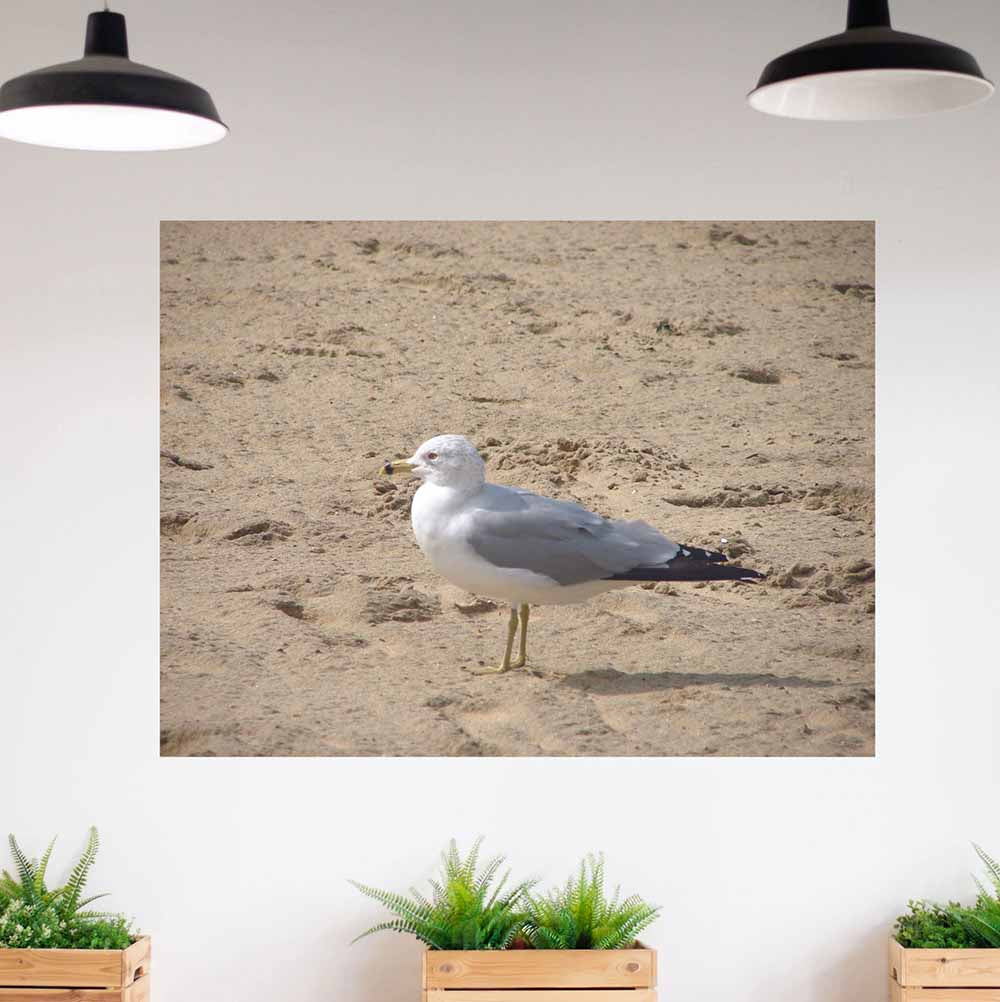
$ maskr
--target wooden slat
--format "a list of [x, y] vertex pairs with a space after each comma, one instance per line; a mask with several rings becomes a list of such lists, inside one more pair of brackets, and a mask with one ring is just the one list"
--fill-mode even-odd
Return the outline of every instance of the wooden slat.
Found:
[[905, 953], [902, 947], [894, 938], [890, 938], [889, 943], [889, 962], [890, 980], [901, 984], [905, 984]]
[[1000, 1002], [1000, 989], [992, 988], [937, 988], [903, 987], [892, 981], [892, 1002]]
[[4, 949], [0, 949], [0, 987], [39, 986], [81, 988], [122, 988], [122, 950]]
[[138, 978], [126, 988], [87, 989], [49, 987], [45, 988], [20, 987], [16, 988], [0, 988], [0, 1002], [150, 1002], [150, 978], [148, 974]]
[[122, 989], [92, 989], [56, 988], [23, 988], [0, 988], [0, 1002], [125, 1002], [126, 998]]
[[132, 983], [138, 974], [148, 974], [150, 965], [151, 939], [146, 935], [124, 950], [0, 949], [0, 988], [63, 987], [76, 989], [93, 988], [119, 989]]
[[890, 945], [890, 969], [895, 972], [894, 977], [902, 987], [950, 988], [971, 987], [1000, 989], [1000, 949], [963, 949], [943, 950], [903, 948], [894, 943]]
[[150, 974], [151, 956], [151, 939], [147, 935], [140, 938], [128, 948], [122, 952], [122, 960], [121, 985], [126, 986], [131, 985], [139, 975], [146, 975]]
[[129, 986], [123, 990], [122, 997], [122, 1002], [149, 1002], [151, 995], [151, 982], [149, 973], [139, 977]]
[[653, 951], [644, 949], [629, 950], [520, 950], [498, 951], [427, 951], [424, 956], [424, 988], [452, 989], [647, 988], [655, 986], [655, 960]]
[[626, 989], [534, 990], [527, 989], [501, 990], [487, 989], [467, 990], [430, 989], [423, 993], [424, 1002], [656, 1002], [657, 994], [654, 989]]

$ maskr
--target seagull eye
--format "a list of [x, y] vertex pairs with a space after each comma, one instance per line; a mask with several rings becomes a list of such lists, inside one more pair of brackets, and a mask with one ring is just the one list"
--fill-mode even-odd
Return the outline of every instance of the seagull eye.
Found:
[[435, 452], [431, 452], [426, 454], [425, 458], [430, 461], [436, 460], [438, 458], [438, 454]]

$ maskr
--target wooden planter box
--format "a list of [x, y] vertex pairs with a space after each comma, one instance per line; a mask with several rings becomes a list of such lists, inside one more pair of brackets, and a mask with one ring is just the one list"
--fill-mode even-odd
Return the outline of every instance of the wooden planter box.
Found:
[[150, 1002], [150, 937], [142, 937], [125, 950], [12, 949], [0, 948], [0, 1002]]
[[889, 946], [891, 1002], [1000, 1002], [1000, 949], [954, 949], [946, 950], [905, 948], [892, 939]]
[[649, 949], [637, 948], [629, 950], [518, 950], [496, 951], [425, 951], [423, 959], [422, 1002], [656, 1002], [656, 952]]

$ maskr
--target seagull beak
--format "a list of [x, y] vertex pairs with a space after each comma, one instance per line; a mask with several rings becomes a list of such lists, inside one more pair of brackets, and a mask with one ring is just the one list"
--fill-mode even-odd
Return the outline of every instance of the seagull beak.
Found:
[[414, 469], [414, 464], [406, 460], [391, 461], [384, 464], [380, 469], [380, 473], [384, 475], [391, 476], [400, 473], [409, 472]]

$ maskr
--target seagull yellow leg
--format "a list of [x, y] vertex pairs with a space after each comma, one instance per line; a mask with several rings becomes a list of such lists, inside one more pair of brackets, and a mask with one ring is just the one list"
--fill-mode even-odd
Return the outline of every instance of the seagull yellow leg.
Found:
[[510, 612], [507, 631], [507, 637], [505, 651], [502, 663], [498, 666], [488, 667], [475, 672], [473, 674], [497, 674], [504, 673], [512, 667], [511, 660], [511, 655], [514, 639], [518, 625], [518, 619], [517, 608], [512, 606]]
[[525, 603], [520, 606], [520, 627], [521, 631], [520, 635], [519, 654], [517, 660], [512, 663], [510, 667], [517, 669], [525, 666], [527, 659], [526, 653], [527, 637], [527, 633], [530, 611], [529, 605]]

